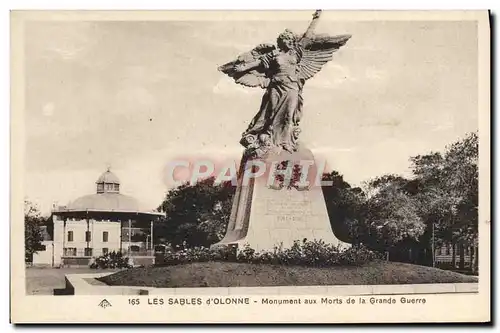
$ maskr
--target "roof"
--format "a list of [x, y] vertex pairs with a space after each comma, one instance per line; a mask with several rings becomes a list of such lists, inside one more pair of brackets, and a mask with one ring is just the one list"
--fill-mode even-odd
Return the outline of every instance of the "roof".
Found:
[[[57, 208], [53, 210], [53, 213], [71, 213], [88, 212], [107, 213], [111, 212], [118, 213], [127, 213], [160, 216], [164, 216], [164, 214], [147, 209], [134, 198], [130, 196], [121, 194], [119, 192], [119, 186], [120, 182], [117, 176], [108, 169], [97, 180], [97, 193], [83, 196], [78, 198], [66, 206]], [[103, 186], [102, 184], [115, 184]]]
[[107, 171], [102, 174], [101, 175], [97, 180], [96, 183], [107, 183], [120, 184], [120, 181], [118, 177], [108, 169]]
[[87, 211], [110, 212], [131, 212], [144, 213], [156, 215], [165, 215], [161, 213], [152, 212], [146, 209], [134, 198], [130, 196], [117, 193], [99, 193], [95, 194], [87, 195], [78, 198], [67, 206], [63, 208], [58, 209], [59, 212], [70, 212]]

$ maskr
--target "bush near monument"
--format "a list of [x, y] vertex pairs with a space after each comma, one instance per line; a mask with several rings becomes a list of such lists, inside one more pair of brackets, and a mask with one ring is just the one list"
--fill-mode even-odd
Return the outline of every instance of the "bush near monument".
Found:
[[343, 250], [332, 245], [326, 244], [322, 241], [309, 241], [305, 239], [301, 242], [296, 240], [290, 248], [285, 249], [277, 247], [272, 251], [265, 251], [257, 252], [246, 245], [242, 250], [236, 251], [236, 248], [224, 247], [213, 249], [202, 247], [187, 248], [179, 251], [166, 251], [160, 261], [158, 257], [156, 266], [167, 266], [199, 262], [216, 262], [214, 261], [249, 263], [254, 264], [295, 265], [301, 266], [322, 267], [357, 265], [362, 265], [382, 257], [378, 254], [361, 245]]

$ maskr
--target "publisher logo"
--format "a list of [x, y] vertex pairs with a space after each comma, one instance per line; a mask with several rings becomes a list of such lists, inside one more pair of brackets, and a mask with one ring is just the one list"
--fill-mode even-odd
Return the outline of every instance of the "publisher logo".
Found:
[[98, 305], [103, 308], [111, 307], [111, 303], [105, 299], [103, 299]]

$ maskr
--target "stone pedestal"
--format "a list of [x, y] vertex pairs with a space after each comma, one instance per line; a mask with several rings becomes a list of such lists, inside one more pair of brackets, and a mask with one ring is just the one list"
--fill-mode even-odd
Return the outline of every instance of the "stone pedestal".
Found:
[[[258, 177], [249, 179], [245, 185], [243, 173], [248, 169], [248, 161], [256, 161], [243, 157], [238, 180], [238, 185], [235, 195], [230, 219], [225, 237], [218, 243], [212, 246], [224, 246], [235, 245], [241, 248], [247, 244], [256, 251], [273, 250], [275, 246], [286, 248], [290, 247], [295, 240], [322, 240], [327, 243], [337, 246], [348, 247], [350, 245], [339, 240], [334, 234], [332, 230], [321, 186], [315, 182], [317, 172], [323, 173], [322, 167], [319, 171], [316, 164], [310, 165], [307, 179], [311, 183], [307, 187], [295, 186], [297, 179], [297, 173], [292, 174], [292, 181], [287, 184], [286, 179], [274, 177], [276, 168], [271, 167], [277, 164], [290, 163], [297, 165], [302, 161], [311, 161], [308, 163], [315, 163], [313, 153], [308, 149], [303, 147], [293, 154], [283, 151], [279, 154], [271, 153], [266, 157], [256, 160], [266, 165], [266, 172]], [[270, 178], [275, 180], [273, 184], [269, 182]], [[269, 172], [273, 172], [273, 176], [269, 177]]]

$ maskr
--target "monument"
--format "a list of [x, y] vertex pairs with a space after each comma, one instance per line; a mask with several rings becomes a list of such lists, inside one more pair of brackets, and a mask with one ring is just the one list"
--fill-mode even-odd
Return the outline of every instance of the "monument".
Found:
[[[286, 248], [292, 245], [294, 241], [311, 240], [321, 240], [329, 244], [342, 247], [349, 246], [337, 238], [332, 230], [321, 186], [315, 181], [322, 171], [318, 166], [311, 151], [298, 141], [303, 103], [302, 92], [305, 82], [313, 77], [332, 57], [333, 53], [346, 44], [351, 35], [330, 36], [313, 34], [321, 13], [319, 10], [314, 13], [312, 21], [304, 34], [300, 37], [287, 29], [277, 37], [277, 45], [269, 44], [261, 44], [250, 51], [241, 55], [235, 60], [219, 67], [220, 71], [234, 79], [236, 83], [250, 87], [259, 87], [265, 89], [260, 108], [247, 129], [242, 135], [240, 142], [245, 148], [241, 161], [237, 186], [228, 227], [224, 238], [214, 246], [249, 246], [257, 251], [272, 250], [275, 246]], [[256, 175], [261, 168], [266, 169], [257, 177], [244, 177], [245, 173]]]

